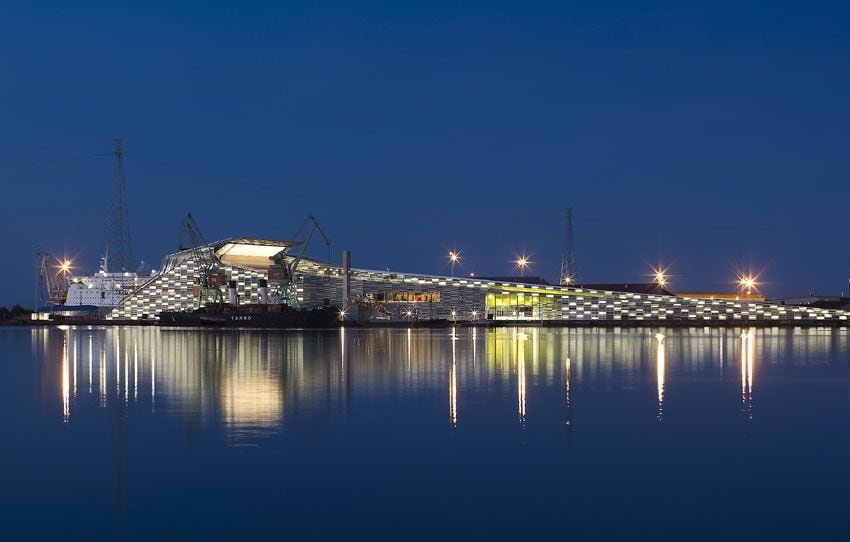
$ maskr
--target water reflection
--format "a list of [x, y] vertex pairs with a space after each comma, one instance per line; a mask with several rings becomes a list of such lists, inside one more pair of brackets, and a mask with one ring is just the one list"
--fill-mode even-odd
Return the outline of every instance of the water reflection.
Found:
[[451, 426], [454, 427], [457, 425], [457, 361], [456, 346], [458, 338], [456, 334], [456, 329], [452, 327], [451, 340], [451, 366], [449, 376], [449, 413]]
[[62, 341], [62, 391], [63, 413], [63, 421], [67, 424], [70, 420], [70, 388], [68, 362], [67, 330], [63, 330]]
[[655, 337], [657, 341], [656, 371], [657, 393], [657, 397], [658, 409], [657, 418], [659, 421], [663, 421], [663, 407], [664, 395], [665, 373], [665, 336], [659, 332]]
[[93, 347], [92, 336], [93, 335], [89, 334], [88, 339], [88, 376], [89, 374], [88, 383], [88, 392], [91, 396], [92, 392], [92, 381], [93, 357]]
[[748, 420], [752, 420], [753, 413], [752, 409], [753, 387], [753, 383], [754, 333], [754, 329], [751, 329], [741, 334], [741, 379], [742, 377], [741, 389], [743, 410]]
[[[465, 539], [513, 495], [521, 497], [510, 538], [521, 537], [543, 520], [546, 531], [563, 527], [563, 510], [579, 511], [579, 539], [598, 535], [599, 525], [624, 524], [611, 538], [628, 537], [635, 518], [654, 517], [652, 505], [672, 495], [685, 495], [657, 527], [664, 533], [691, 521], [705, 504], [727, 503], [718, 517], [728, 518], [757, 500], [767, 512], [752, 522], [753, 534], [780, 512], [834, 505], [836, 519], [847, 496], [848, 407], [848, 329], [536, 329], [362, 329], [354, 327], [325, 331], [225, 331], [119, 327], [3, 329], [8, 347], [4, 364], [6, 428], [8, 515], [17, 516], [22, 502], [29, 517], [53, 517], [57, 530], [78, 524], [74, 538], [123, 538], [120, 523], [163, 538], [205, 527], [204, 538], [237, 537], [242, 524], [218, 534], [220, 517], [268, 518], [260, 530], [309, 540], [333, 509], [335, 525], [353, 526], [377, 506], [401, 520], [392, 526], [394, 534], [424, 518], [448, 517], [450, 522], [424, 534], [430, 539], [475, 519]], [[726, 499], [723, 488], [748, 487]], [[726, 518], [717, 533], [729, 531]]]
[[566, 359], [564, 373], [565, 371], [565, 425], [570, 426], [572, 425], [572, 413], [570, 393], [571, 364], [571, 359], [568, 356]]
[[[512, 401], [521, 426], [528, 424], [528, 395], [544, 399], [546, 387], [562, 388], [565, 426], [572, 426], [575, 389], [654, 389], [655, 407], [643, 413], [661, 420], [678, 406], [667, 397], [681, 375], [726, 382], [724, 369], [736, 360], [726, 359], [725, 352], [735, 352], [735, 341], [740, 341], [740, 400], [748, 421], [753, 418], [753, 387], [756, 358], [765, 366], [789, 359], [801, 365], [825, 363], [847, 341], [847, 330], [814, 329], [682, 330], [632, 329], [452, 329], [448, 334], [443, 330], [411, 329], [347, 329], [307, 332], [245, 332], [143, 328], [62, 328], [33, 328], [31, 341], [41, 363], [41, 391], [46, 398], [58, 400], [57, 412], [63, 423], [72, 425], [82, 404], [129, 409], [138, 407], [180, 418], [190, 425], [219, 426], [230, 443], [240, 444], [282, 432], [287, 417], [306, 418], [320, 411], [348, 416], [351, 400], [387, 394], [414, 399], [448, 391], [448, 416], [451, 427], [458, 427], [460, 399], [471, 405], [501, 396]], [[543, 402], [534, 416], [547, 416]], [[778, 354], [789, 350], [796, 352], [792, 358]]]
[[525, 348], [525, 342], [528, 336], [523, 332], [517, 332], [515, 336], [516, 362], [517, 370], [517, 390], [518, 412], [519, 420], [521, 425], [525, 427], [526, 419], [526, 371]]
[[151, 394], [151, 410], [155, 412], [156, 400], [156, 349], [154, 344], [151, 350], [151, 360], [150, 364], [151, 372], [150, 384]]

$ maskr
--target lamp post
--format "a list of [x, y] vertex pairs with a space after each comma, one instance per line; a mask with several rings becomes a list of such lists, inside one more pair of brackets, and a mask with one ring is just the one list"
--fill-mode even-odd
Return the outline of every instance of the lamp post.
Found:
[[451, 277], [454, 278], [454, 269], [455, 265], [459, 260], [459, 254], [457, 251], [453, 250], [449, 252], [449, 259], [451, 267]]

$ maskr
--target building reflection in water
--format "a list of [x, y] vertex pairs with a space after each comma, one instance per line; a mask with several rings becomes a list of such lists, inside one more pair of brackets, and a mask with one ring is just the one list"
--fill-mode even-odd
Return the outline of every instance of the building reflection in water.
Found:
[[[755, 355], [766, 363], [822, 364], [835, 355], [836, 348], [846, 348], [847, 331], [824, 329], [697, 329], [621, 329], [455, 328], [447, 335], [445, 330], [340, 328], [332, 331], [288, 332], [190, 330], [138, 327], [87, 328], [37, 327], [31, 331], [42, 395], [56, 404], [57, 417], [71, 426], [83, 407], [121, 408], [131, 422], [134, 408], [176, 416], [190, 427], [200, 424], [220, 426], [229, 442], [237, 444], [282, 432], [287, 417], [310, 417], [321, 411], [347, 416], [353, 398], [369, 398], [388, 393], [410, 397], [448, 392], [449, 425], [458, 427], [460, 398], [472, 397], [467, 405], [482, 400], [473, 394], [497, 395], [514, 404], [521, 426], [528, 422], [527, 395], [541, 388], [556, 387], [564, 391], [566, 426], [573, 426], [574, 393], [586, 386], [596, 389], [653, 389], [657, 404], [655, 415], [661, 421], [668, 394], [667, 371], [726, 383], [723, 373], [736, 340], [741, 340], [741, 401], [748, 420], [752, 418]], [[734, 377], [727, 385], [738, 387]]]
[[455, 326], [453, 327], [450, 338], [451, 342], [451, 364], [449, 376], [449, 411], [450, 423], [453, 428], [457, 425], [457, 349], [456, 347], [458, 339]]
[[62, 329], [62, 391], [63, 413], [63, 420], [66, 424], [70, 422], [70, 384], [68, 362], [68, 354], [67, 329]]
[[565, 403], [565, 425], [571, 427], [572, 425], [572, 409], [570, 393], [571, 367], [571, 359], [568, 355], [565, 362]]
[[525, 349], [527, 337], [526, 333], [522, 331], [515, 332], [514, 338], [516, 355], [517, 379], [517, 390], [518, 412], [519, 420], [521, 425], [525, 427], [526, 419], [526, 370]]
[[658, 407], [657, 418], [659, 421], [663, 421], [663, 410], [666, 362], [665, 355], [665, 336], [660, 333], [655, 335], [657, 343], [656, 366], [657, 399]]
[[93, 378], [92, 380], [93, 362], [93, 338], [90, 332], [88, 338], [88, 392], [90, 396], [92, 393], [92, 386]]
[[752, 420], [753, 412], [752, 408], [753, 390], [753, 368], [754, 354], [755, 330], [752, 328], [741, 334], [741, 379], [742, 407], [748, 420]]
[[[339, 374], [337, 379], [338, 385], [338, 396], [341, 397], [341, 408], [343, 415], [347, 415], [348, 402], [350, 398], [350, 381], [348, 368], [350, 363], [349, 358], [350, 350], [346, 348], [347, 339], [346, 338], [346, 327], [340, 327], [339, 332], [340, 364]], [[330, 388], [327, 393], [331, 393]]]
[[477, 355], [477, 332], [478, 332], [477, 328], [472, 328], [472, 338], [471, 336], [472, 343], [472, 371], [474, 372], [476, 371]]
[[151, 411], [154, 412], [156, 411], [156, 372], [157, 362], [156, 349], [155, 345], [151, 345], [151, 360], [150, 364], [151, 372], [150, 384], [151, 396]]

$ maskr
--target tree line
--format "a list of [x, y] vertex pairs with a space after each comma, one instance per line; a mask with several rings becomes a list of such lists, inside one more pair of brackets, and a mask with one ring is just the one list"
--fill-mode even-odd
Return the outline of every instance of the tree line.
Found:
[[10, 309], [4, 306], [0, 307], [0, 321], [15, 320], [29, 319], [30, 315], [35, 311], [25, 308], [18, 304], [16, 304]]

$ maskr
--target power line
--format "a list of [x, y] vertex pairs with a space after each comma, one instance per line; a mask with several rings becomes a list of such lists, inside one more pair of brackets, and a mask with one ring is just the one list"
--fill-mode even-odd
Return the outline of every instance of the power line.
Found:
[[93, 158], [111, 156], [115, 153], [99, 153], [97, 154], [81, 155], [49, 159], [29, 161], [14, 162], [0, 163], [0, 168], [7, 168], [24, 166], [37, 165], [69, 161]]

